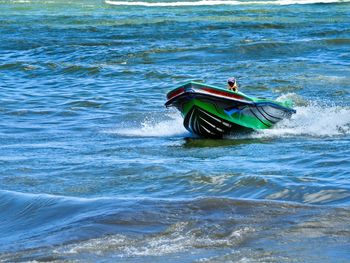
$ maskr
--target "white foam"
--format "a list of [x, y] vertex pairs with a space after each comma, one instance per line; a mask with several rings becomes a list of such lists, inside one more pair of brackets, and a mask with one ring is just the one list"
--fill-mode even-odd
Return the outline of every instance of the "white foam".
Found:
[[133, 127], [113, 129], [111, 132], [122, 136], [128, 136], [135, 137], [133, 136], [142, 137], [167, 137], [171, 136], [184, 135], [189, 134], [183, 125], [183, 118], [179, 113], [166, 114], [167, 120], [156, 120], [152, 118], [147, 118], [141, 123], [141, 127]]
[[277, 124], [274, 128], [266, 130], [261, 130], [254, 133], [253, 137], [274, 137], [297, 136], [304, 136], [327, 137], [346, 135], [350, 135], [350, 107], [334, 106], [325, 106], [315, 103], [305, 106], [301, 106], [295, 107], [297, 113], [293, 115], [291, 119], [284, 120]]
[[[326, 137], [350, 135], [350, 106], [325, 105], [324, 103], [307, 101], [300, 96], [292, 93], [288, 93], [278, 98], [278, 101], [289, 99], [293, 101], [296, 105], [295, 109], [297, 113], [292, 115], [291, 119], [287, 119], [283, 120], [270, 129], [256, 131], [252, 134], [248, 135], [248, 138], [282, 137], [299, 136]], [[153, 118], [147, 118], [138, 125], [125, 128], [118, 128], [107, 131], [109, 133], [125, 136], [136, 137], [153, 137], [188, 136], [192, 135], [183, 127], [183, 118], [177, 111], [161, 116], [161, 120], [156, 120]], [[247, 138], [247, 135], [242, 136]]]
[[[315, 4], [326, 4], [337, 3], [341, 3], [350, 2], [349, 0], [279, 0], [274, 2], [276, 3], [274, 4], [279, 5], [293, 5], [297, 4], [298, 5]], [[270, 3], [273, 4], [273, 2]]]
[[31, 3], [31, 1], [29, 0], [13, 0], [12, 3]]
[[120, 234], [117, 234], [85, 241], [75, 244], [68, 245], [54, 250], [53, 252], [62, 255], [89, 253], [98, 255], [102, 255], [111, 251], [120, 257], [151, 256], [160, 256], [192, 250], [194, 248], [206, 248], [229, 247], [241, 242], [248, 236], [256, 230], [254, 228], [246, 227], [236, 229], [226, 236], [222, 236], [221, 238], [203, 234], [203, 235], [198, 236], [198, 229], [192, 229], [190, 222], [177, 222], [169, 227], [166, 231], [158, 235], [146, 236], [142, 239], [137, 240]]
[[219, 0], [215, 1], [207, 0], [195, 1], [191, 2], [191, 1], [187, 2], [183, 1], [184, 2], [149, 2], [137, 1], [133, 2], [129, 1], [111, 1], [107, 0], [105, 1], [107, 4], [114, 5], [135, 6], [154, 7], [165, 7], [186, 6], [201, 6], [222, 5], [237, 5], [241, 4], [241, 2], [235, 1], [225, 1]]
[[326, 4], [335, 3], [343, 3], [350, 2], [350, 0], [287, 0], [265, 1], [247, 1], [221, 0], [211, 0], [189, 1], [162, 2], [133, 1], [117, 1], [105, 0], [106, 4], [122, 6], [133, 6], [156, 7], [168, 7], [191, 6], [204, 6], [227, 5], [293, 5], [318, 4], [322, 3]]

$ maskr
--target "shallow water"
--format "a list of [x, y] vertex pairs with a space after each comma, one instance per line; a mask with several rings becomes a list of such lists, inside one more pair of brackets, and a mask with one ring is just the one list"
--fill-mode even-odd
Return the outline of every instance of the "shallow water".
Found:
[[[350, 258], [349, 208], [350, 200], [350, 66], [350, 1], [323, 1], [328, 3], [289, 1], [230, 1], [225, 5], [208, 1], [204, 3], [175, 2], [171, 4], [153, 1], [153, 7], [137, 2], [135, 6], [127, 6], [125, 2], [79, 1], [0, 1], [0, 112], [2, 121], [0, 127], [0, 261], [14, 261], [151, 262], [348, 262]], [[198, 139], [183, 129], [180, 113], [164, 107], [166, 93], [178, 84], [194, 79], [223, 87], [228, 76], [236, 76], [242, 91], [253, 96], [294, 100], [297, 113], [270, 130], [228, 137], [221, 140]]]

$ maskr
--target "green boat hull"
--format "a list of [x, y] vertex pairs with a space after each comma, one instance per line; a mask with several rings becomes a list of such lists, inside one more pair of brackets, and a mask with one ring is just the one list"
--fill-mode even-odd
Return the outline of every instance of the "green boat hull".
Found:
[[195, 82], [188, 82], [169, 92], [167, 96], [168, 100], [165, 105], [168, 107], [172, 106], [177, 108], [181, 113], [184, 118], [184, 125], [187, 130], [197, 135], [205, 137], [221, 137], [225, 135], [245, 131], [249, 131], [263, 129], [269, 129], [278, 122], [285, 118], [289, 118], [296, 111], [290, 107], [291, 101], [277, 102], [272, 100], [255, 98], [250, 97], [240, 92], [233, 92], [216, 87]]

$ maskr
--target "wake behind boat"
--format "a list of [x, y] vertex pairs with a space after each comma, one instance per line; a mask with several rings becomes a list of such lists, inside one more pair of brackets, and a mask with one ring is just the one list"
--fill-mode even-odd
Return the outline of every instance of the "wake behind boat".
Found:
[[272, 100], [250, 97], [241, 92], [236, 92], [201, 83], [190, 81], [174, 89], [167, 94], [167, 98], [166, 107], [175, 107], [180, 111], [184, 118], [184, 125], [187, 130], [199, 136], [208, 137], [219, 138], [225, 135], [237, 132], [271, 128], [275, 124], [285, 118], [290, 118], [292, 114], [297, 112], [291, 108], [293, 102], [289, 101], [278, 102]]

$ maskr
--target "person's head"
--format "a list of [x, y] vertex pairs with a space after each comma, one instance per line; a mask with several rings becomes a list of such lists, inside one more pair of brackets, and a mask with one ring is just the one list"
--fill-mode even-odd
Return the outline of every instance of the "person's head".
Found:
[[234, 87], [236, 84], [236, 79], [233, 77], [232, 77], [228, 79], [227, 82], [230, 87]]

